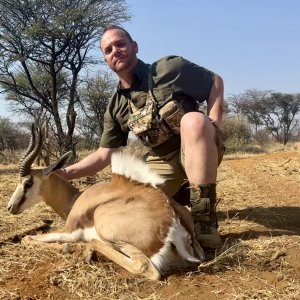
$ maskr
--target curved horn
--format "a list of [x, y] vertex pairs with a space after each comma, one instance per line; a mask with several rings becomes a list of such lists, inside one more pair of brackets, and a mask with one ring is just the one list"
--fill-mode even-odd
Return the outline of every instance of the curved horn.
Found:
[[19, 171], [20, 169], [20, 176], [23, 177], [29, 174], [30, 174], [30, 169], [33, 162], [41, 150], [42, 144], [42, 136], [40, 128], [37, 126], [36, 128], [33, 123], [32, 128], [32, 134], [29, 146], [24, 157], [21, 161]]
[[29, 145], [25, 153], [21, 159], [20, 162], [21, 164], [22, 162], [31, 152], [34, 148], [35, 144], [35, 132], [34, 134], [35, 130], [35, 126], [33, 122], [31, 125], [31, 136]]

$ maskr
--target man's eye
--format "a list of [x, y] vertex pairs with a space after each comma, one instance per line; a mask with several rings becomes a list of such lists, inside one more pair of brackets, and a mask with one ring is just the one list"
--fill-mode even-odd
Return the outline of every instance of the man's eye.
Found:
[[107, 55], [111, 53], [111, 49], [109, 48], [110, 49], [105, 49], [104, 53], [106, 54], [104, 55]]

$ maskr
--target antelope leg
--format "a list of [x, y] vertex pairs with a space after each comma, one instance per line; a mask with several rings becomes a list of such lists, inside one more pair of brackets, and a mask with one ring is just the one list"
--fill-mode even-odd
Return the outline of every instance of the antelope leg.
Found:
[[101, 253], [111, 260], [125, 269], [130, 272], [134, 274], [142, 275], [148, 279], [154, 280], [158, 280], [160, 278], [160, 274], [149, 259], [137, 248], [132, 245], [124, 243], [118, 243], [117, 247], [121, 250], [120, 251], [116, 250], [112, 244], [108, 244], [101, 241], [93, 239], [88, 246], [87, 251], [97, 251]]

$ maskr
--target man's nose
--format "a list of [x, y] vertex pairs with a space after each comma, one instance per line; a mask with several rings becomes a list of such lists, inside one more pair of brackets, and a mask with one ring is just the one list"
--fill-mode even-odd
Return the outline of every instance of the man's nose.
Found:
[[113, 47], [113, 54], [115, 55], [119, 53], [120, 51], [121, 50], [117, 47]]

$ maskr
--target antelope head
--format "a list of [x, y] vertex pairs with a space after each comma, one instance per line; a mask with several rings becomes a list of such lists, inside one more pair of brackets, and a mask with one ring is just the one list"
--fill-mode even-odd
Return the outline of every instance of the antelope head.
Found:
[[[44, 195], [50, 192], [43, 188], [48, 177], [51, 172], [62, 167], [69, 159], [71, 155], [71, 151], [62, 156], [58, 161], [43, 169], [33, 170], [31, 167], [34, 161], [40, 152], [42, 147], [42, 138], [41, 129], [33, 124], [32, 123], [31, 132], [31, 137], [29, 145], [27, 150], [24, 156], [20, 161], [19, 168], [19, 182], [8, 204], [7, 208], [10, 213], [15, 214], [19, 214], [23, 212], [27, 208], [31, 207], [38, 202], [45, 199]], [[54, 195], [55, 193], [53, 190], [52, 192]]]

